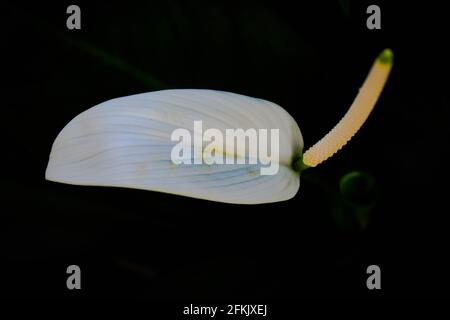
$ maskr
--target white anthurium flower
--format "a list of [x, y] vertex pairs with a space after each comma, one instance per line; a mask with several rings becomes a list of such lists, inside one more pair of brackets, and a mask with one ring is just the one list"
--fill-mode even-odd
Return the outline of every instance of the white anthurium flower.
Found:
[[[227, 203], [254, 204], [284, 201], [294, 197], [300, 186], [300, 173], [303, 169], [315, 166], [331, 156], [350, 140], [366, 120], [381, 93], [392, 66], [393, 56], [391, 50], [385, 49], [376, 60], [350, 109], [337, 125], [322, 139], [303, 154], [303, 139], [297, 123], [283, 108], [269, 101], [232, 93], [212, 90], [167, 90], [145, 93], [113, 99], [93, 107], [75, 117], [59, 134], [53, 144], [46, 172], [46, 180], [78, 185], [124, 187], [156, 191]], [[247, 136], [246, 145], [227, 137], [226, 131], [241, 129]], [[265, 129], [267, 141], [262, 138]], [[253, 148], [256, 141], [258, 148]]]

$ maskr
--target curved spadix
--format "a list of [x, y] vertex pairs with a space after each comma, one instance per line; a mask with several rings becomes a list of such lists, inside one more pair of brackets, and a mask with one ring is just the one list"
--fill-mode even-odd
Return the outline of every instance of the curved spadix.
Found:
[[[66, 125], [54, 141], [46, 173], [46, 180], [78, 185], [110, 186], [142, 189], [169, 193], [227, 203], [254, 204], [288, 200], [297, 194], [300, 183], [300, 172], [303, 168], [314, 166], [331, 156], [345, 144], [361, 126], [371, 111], [387, 79], [392, 63], [392, 52], [386, 49], [377, 59], [349, 111], [334, 129], [302, 156], [303, 140], [298, 124], [283, 108], [269, 101], [232, 93], [212, 90], [166, 90], [140, 94], [109, 100], [82, 112]], [[183, 149], [183, 159], [182, 163], [173, 160], [173, 151], [180, 142], [173, 139], [173, 135], [179, 128], [191, 136], [190, 144], [200, 141], [200, 154], [195, 146], [190, 154]], [[223, 133], [225, 141], [208, 154], [222, 157], [224, 164], [208, 163], [202, 150], [207, 150], [211, 141], [219, 141], [217, 136], [207, 136], [208, 128]], [[227, 138], [226, 131], [241, 129], [246, 133], [257, 132], [256, 140], [251, 140], [254, 135], [249, 134], [244, 146], [228, 149], [230, 142]], [[265, 129], [269, 137], [265, 152], [261, 153], [261, 134]], [[251, 155], [252, 143], [258, 143], [257, 159]], [[269, 163], [261, 161], [261, 154], [271, 155]], [[268, 166], [276, 168], [269, 174], [261, 174]], [[195, 124], [201, 122], [200, 130]], [[272, 130], [278, 134], [271, 135]]]
[[354, 135], [361, 127], [368, 117], [379, 97], [387, 80], [393, 64], [393, 52], [389, 49], [385, 49], [378, 57], [374, 63], [364, 83], [354, 101], [345, 115], [332, 130], [314, 145], [305, 152], [303, 156], [303, 164], [309, 167], [314, 167], [329, 158], [344, 146]]

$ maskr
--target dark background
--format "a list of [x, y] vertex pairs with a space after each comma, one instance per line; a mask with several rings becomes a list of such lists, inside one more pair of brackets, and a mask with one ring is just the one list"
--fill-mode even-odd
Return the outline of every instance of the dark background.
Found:
[[[319, 298], [378, 298], [449, 297], [448, 171], [450, 127], [448, 20], [445, 9], [431, 3], [336, 0], [332, 1], [223, 1], [73, 2], [81, 7], [81, 30], [66, 29], [66, 9], [72, 2], [50, 4], [8, 1], [1, 6], [2, 42], [2, 114], [1, 254], [1, 295], [5, 297], [52, 298], [141, 298], [175, 300], [181, 305], [197, 301], [220, 301], [226, 303], [241, 301], [267, 302], [284, 299]], [[44, 174], [52, 142], [64, 125], [79, 113], [96, 104], [115, 97], [168, 88], [206, 88], [230, 91], [270, 100], [284, 107], [298, 122], [308, 148], [333, 127], [351, 103], [377, 54], [387, 46], [395, 52], [395, 65], [387, 86], [366, 125], [338, 155], [316, 168], [303, 172], [298, 196], [286, 202], [252, 206], [229, 205], [140, 190], [65, 185], [45, 181]], [[82, 291], [66, 290], [66, 268], [75, 263], [82, 269]], [[381, 6], [382, 30], [366, 29], [366, 7], [372, 3]], [[372, 264], [380, 265], [382, 290], [369, 291], [366, 287], [366, 267]]]

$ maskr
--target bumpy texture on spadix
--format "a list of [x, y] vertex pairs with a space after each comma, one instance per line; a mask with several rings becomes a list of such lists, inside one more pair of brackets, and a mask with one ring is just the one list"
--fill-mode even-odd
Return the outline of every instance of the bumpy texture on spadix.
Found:
[[[70, 184], [123, 187], [157, 191], [228, 203], [251, 204], [274, 202], [290, 199], [297, 193], [300, 184], [299, 173], [292, 169], [292, 163], [301, 156], [303, 141], [299, 127], [291, 116], [279, 106], [268, 101], [231, 93], [211, 90], [164, 90], [119, 98], [107, 101], [89, 109], [76, 117], [60, 132], [53, 145], [46, 173], [46, 179]], [[171, 133], [178, 128], [184, 128], [190, 131], [193, 138], [193, 122], [199, 120], [203, 121], [203, 132], [209, 128], [217, 128], [225, 134], [225, 129], [279, 129], [279, 172], [274, 175], [260, 175], [260, 164], [185, 164], [175, 165], [171, 159], [171, 150], [178, 141], [171, 141]]]
[[354, 135], [361, 127], [368, 117], [376, 103], [387, 80], [393, 64], [393, 52], [389, 49], [385, 49], [378, 57], [374, 63], [364, 83], [350, 108], [344, 116], [334, 128], [330, 132], [314, 145], [305, 152], [303, 156], [303, 164], [310, 167], [314, 167], [329, 158], [344, 146]]
[[[293, 118], [279, 106], [268, 101], [231, 93], [211, 90], [169, 90], [146, 93], [114, 99], [100, 104], [78, 115], [60, 132], [53, 145], [46, 173], [47, 180], [80, 185], [115, 186], [157, 191], [228, 203], [251, 204], [274, 202], [291, 199], [297, 192], [300, 184], [299, 171], [309, 167], [313, 167], [327, 159], [345, 145], [364, 123], [372, 110], [388, 78], [393, 62], [392, 50], [386, 49], [379, 55], [351, 107], [338, 124], [323, 138], [302, 155], [303, 141], [299, 128]], [[194, 121], [203, 121], [203, 132], [210, 128], [217, 129], [224, 133], [229, 129], [279, 129], [279, 171], [274, 175], [261, 175], [261, 164], [196, 164], [174, 164], [171, 159], [171, 152], [177, 141], [171, 141], [171, 134], [176, 129], [183, 128], [189, 130], [194, 138]], [[226, 157], [243, 156], [227, 153]]]

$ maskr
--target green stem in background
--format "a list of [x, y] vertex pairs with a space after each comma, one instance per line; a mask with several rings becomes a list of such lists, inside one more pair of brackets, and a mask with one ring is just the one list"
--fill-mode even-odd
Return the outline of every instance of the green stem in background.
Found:
[[147, 73], [143, 72], [138, 68], [126, 62], [120, 58], [109, 53], [84, 40], [78, 39], [64, 35], [61, 35], [62, 39], [67, 43], [90, 55], [106, 65], [112, 66], [126, 73], [135, 79], [148, 86], [155, 89], [165, 89], [169, 87], [168, 85], [159, 80], [152, 76]]

